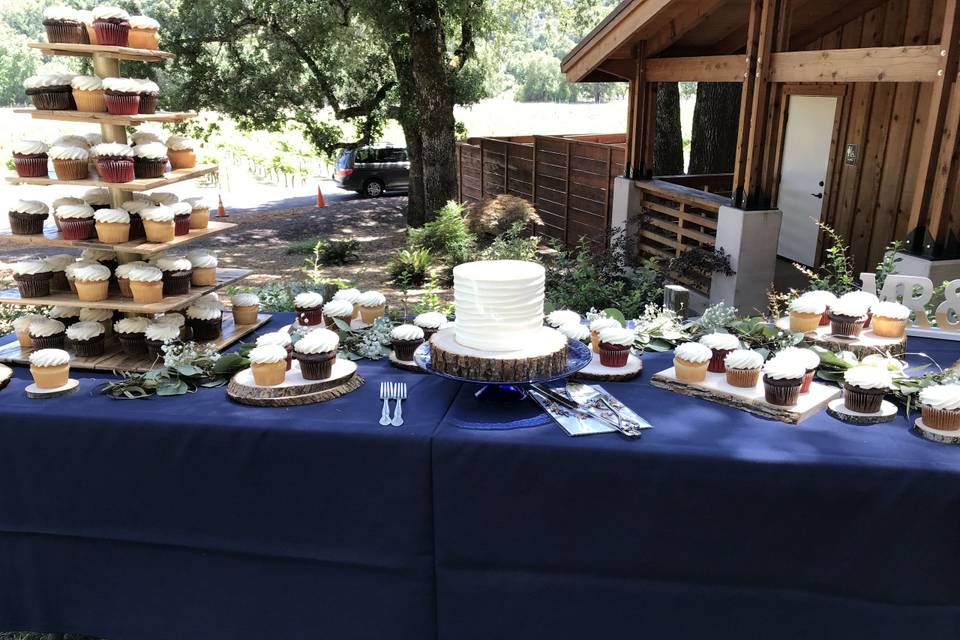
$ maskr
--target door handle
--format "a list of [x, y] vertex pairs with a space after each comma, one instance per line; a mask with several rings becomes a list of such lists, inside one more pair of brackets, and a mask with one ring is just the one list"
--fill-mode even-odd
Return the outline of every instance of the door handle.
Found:
[[822, 191], [821, 193], [814, 193], [810, 194], [810, 195], [819, 199], [822, 199], [823, 195]]

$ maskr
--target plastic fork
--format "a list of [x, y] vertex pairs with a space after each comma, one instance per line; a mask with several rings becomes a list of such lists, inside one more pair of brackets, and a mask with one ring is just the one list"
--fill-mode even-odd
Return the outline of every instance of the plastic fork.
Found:
[[389, 401], [391, 399], [390, 388], [390, 383], [381, 382], [380, 389], [380, 398], [383, 402], [382, 410], [379, 424], [383, 426], [391, 425]]
[[407, 387], [406, 383], [393, 383], [393, 392], [392, 396], [397, 402], [393, 417], [390, 423], [394, 427], [403, 425], [402, 408], [402, 401], [407, 398]]

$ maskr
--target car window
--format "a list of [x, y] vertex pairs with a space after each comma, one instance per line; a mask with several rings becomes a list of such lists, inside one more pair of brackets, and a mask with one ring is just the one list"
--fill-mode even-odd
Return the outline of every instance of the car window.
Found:
[[381, 150], [381, 162], [402, 162], [407, 160], [406, 150], [401, 148], [387, 148]]
[[371, 148], [360, 148], [356, 150], [355, 162], [362, 163], [368, 163], [377, 162], [377, 149]]

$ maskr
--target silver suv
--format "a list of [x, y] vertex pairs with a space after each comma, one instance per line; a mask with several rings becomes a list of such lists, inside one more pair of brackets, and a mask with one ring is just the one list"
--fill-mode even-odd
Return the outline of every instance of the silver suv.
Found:
[[373, 145], [342, 151], [337, 160], [334, 178], [341, 188], [354, 191], [369, 197], [379, 197], [387, 191], [407, 191], [409, 184], [409, 163], [406, 148], [387, 145]]

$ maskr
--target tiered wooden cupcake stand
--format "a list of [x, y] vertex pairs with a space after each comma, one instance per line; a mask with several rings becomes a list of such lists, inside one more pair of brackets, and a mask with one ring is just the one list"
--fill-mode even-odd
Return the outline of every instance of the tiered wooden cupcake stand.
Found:
[[[113, 291], [107, 300], [99, 302], [81, 302], [74, 293], [66, 292], [38, 298], [21, 298], [17, 289], [0, 291], [0, 304], [10, 305], [61, 306], [108, 309], [134, 315], [164, 313], [183, 309], [202, 296], [237, 282], [250, 274], [250, 269], [217, 269], [216, 285], [191, 288], [189, 294], [165, 297], [160, 303], [140, 304]], [[75, 241], [65, 239], [54, 228], [41, 235], [16, 235], [0, 232], [0, 238], [8, 242], [38, 246], [100, 249], [115, 252], [120, 263], [146, 258], [181, 247], [185, 244], [230, 230], [237, 225], [211, 220], [207, 229], [192, 230], [168, 243], [148, 243], [141, 239], [119, 244], [104, 244], [95, 240]], [[155, 189], [217, 172], [216, 164], [168, 172], [161, 178], [139, 179], [125, 183], [106, 183], [93, 174], [82, 180], [61, 181], [54, 175], [37, 178], [7, 177], [10, 184], [61, 185], [109, 188], [114, 208], [132, 197], [130, 193]], [[44, 111], [30, 108], [16, 110], [21, 113], [30, 113], [32, 118], [99, 125], [105, 142], [127, 143], [126, 126], [135, 126], [147, 122], [178, 122], [195, 117], [196, 112], [171, 112], [125, 116], [73, 111]], [[172, 53], [124, 47], [74, 44], [29, 43], [30, 47], [55, 55], [91, 57], [97, 77], [119, 77], [119, 60], [157, 62], [174, 58]], [[113, 371], [143, 372], [152, 368], [154, 362], [146, 357], [132, 357], [124, 354], [115, 338], [108, 338], [106, 353], [102, 356], [86, 358], [75, 357], [71, 362], [73, 368]], [[224, 314], [221, 338], [212, 343], [219, 349], [225, 348], [266, 323], [271, 316], [262, 313], [254, 324], [236, 325], [231, 314]], [[0, 347], [0, 362], [27, 364], [30, 349], [23, 349], [15, 342]]]

